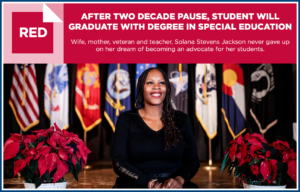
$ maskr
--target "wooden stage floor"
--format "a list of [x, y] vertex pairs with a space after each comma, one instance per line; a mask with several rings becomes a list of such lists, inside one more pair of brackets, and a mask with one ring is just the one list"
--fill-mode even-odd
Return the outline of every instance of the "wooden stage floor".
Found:
[[[64, 178], [68, 181], [67, 188], [72, 188], [83, 189], [81, 188], [90, 189], [105, 189], [112, 188], [115, 182], [117, 175], [113, 172], [112, 167], [110, 161], [100, 161], [91, 163], [92, 168], [79, 173], [79, 182], [76, 181], [71, 173], [66, 174]], [[221, 175], [220, 172], [221, 163], [215, 163], [216, 169], [214, 170], [209, 170], [205, 169], [206, 163], [201, 163], [200, 162], [201, 166], [198, 172], [192, 180], [195, 183], [201, 188], [216, 188], [214, 189], [242, 188], [242, 185], [237, 181], [239, 180], [228, 175], [226, 169]], [[7, 178], [4, 177], [4, 189], [11, 189], [24, 188], [23, 181], [23, 177]], [[296, 184], [290, 179], [288, 179], [287, 184], [287, 188], [296, 188]], [[6, 174], [7, 165], [4, 168], [5, 174]]]

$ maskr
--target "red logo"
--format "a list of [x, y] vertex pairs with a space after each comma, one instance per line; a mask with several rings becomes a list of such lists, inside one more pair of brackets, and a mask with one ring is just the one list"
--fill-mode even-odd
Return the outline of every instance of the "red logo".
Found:
[[43, 12], [13, 12], [12, 15], [12, 53], [53, 53], [53, 23], [43, 23]]

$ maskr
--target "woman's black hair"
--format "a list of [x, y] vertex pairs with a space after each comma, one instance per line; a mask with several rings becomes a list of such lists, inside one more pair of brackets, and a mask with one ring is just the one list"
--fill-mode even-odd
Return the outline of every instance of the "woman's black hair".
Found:
[[169, 149], [172, 146], [176, 146], [178, 142], [183, 144], [183, 137], [181, 133], [178, 128], [175, 124], [175, 111], [172, 106], [171, 99], [171, 86], [168, 78], [166, 74], [162, 69], [158, 68], [148, 68], [141, 74], [138, 80], [137, 88], [136, 105], [137, 108], [144, 108], [144, 99], [143, 95], [145, 82], [148, 74], [150, 71], [155, 69], [160, 71], [162, 74], [164, 78], [166, 85], [167, 90], [165, 98], [163, 102], [163, 109], [161, 119], [162, 123], [165, 125], [164, 132], [164, 146], [165, 150]]

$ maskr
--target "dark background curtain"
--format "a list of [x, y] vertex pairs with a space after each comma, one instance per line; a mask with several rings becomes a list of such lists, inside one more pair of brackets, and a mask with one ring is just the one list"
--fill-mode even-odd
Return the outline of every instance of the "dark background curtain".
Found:
[[[278, 118], [278, 123], [265, 134], [265, 137], [269, 143], [278, 139], [288, 141], [292, 149], [296, 147], [296, 143], [293, 139], [293, 134], [292, 123], [296, 121], [296, 108], [297, 104], [296, 91], [296, 64], [273, 64], [276, 94], [275, 102], [277, 110], [276, 111]], [[103, 115], [105, 99], [106, 84], [107, 80], [108, 64], [99, 64], [101, 85], [101, 106], [102, 122], [93, 129], [87, 133], [87, 143], [88, 147], [92, 152], [89, 156], [89, 161], [94, 161], [102, 159], [107, 160], [111, 158], [111, 150], [114, 134], [110, 126]], [[195, 115], [195, 64], [188, 64], [188, 93], [189, 97], [188, 104], [188, 114], [192, 122], [198, 149], [199, 158], [202, 162], [208, 160], [208, 139], [205, 133]], [[217, 136], [212, 141], [212, 156], [213, 160], [218, 161], [222, 160], [222, 156], [227, 147], [229, 142], [233, 139], [227, 128], [221, 111], [222, 93], [222, 64], [216, 64], [217, 88], [218, 123], [217, 132]], [[20, 133], [20, 129], [18, 124], [8, 103], [10, 94], [14, 64], [4, 64], [3, 72], [4, 86], [3, 90], [4, 124], [4, 141], [8, 139], [11, 133]], [[83, 139], [83, 130], [81, 124], [75, 111], [75, 100], [76, 64], [68, 64], [69, 84], [69, 126], [68, 130], [77, 134]], [[40, 123], [22, 134], [31, 134], [31, 130], [38, 130], [50, 127], [50, 122], [44, 112], [44, 80], [46, 64], [36, 64], [35, 66], [37, 77], [40, 115]], [[249, 65], [245, 65], [244, 72], [246, 103], [246, 116], [247, 132], [252, 133], [259, 132], [252, 119], [249, 112], [249, 105], [251, 93], [249, 88], [250, 84]], [[134, 95], [135, 85], [135, 64], [128, 64], [131, 84], [131, 99], [133, 109], [135, 101]], [[167, 74], [168, 64], [158, 64], [158, 67], [163, 69]]]

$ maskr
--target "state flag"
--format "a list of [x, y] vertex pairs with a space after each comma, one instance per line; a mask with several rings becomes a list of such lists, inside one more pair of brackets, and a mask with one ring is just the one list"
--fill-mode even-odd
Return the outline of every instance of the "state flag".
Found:
[[243, 66], [238, 64], [223, 64], [223, 74], [222, 97], [222, 112], [224, 116], [225, 121], [229, 131], [234, 139], [246, 131], [245, 126], [245, 98], [244, 77]]

